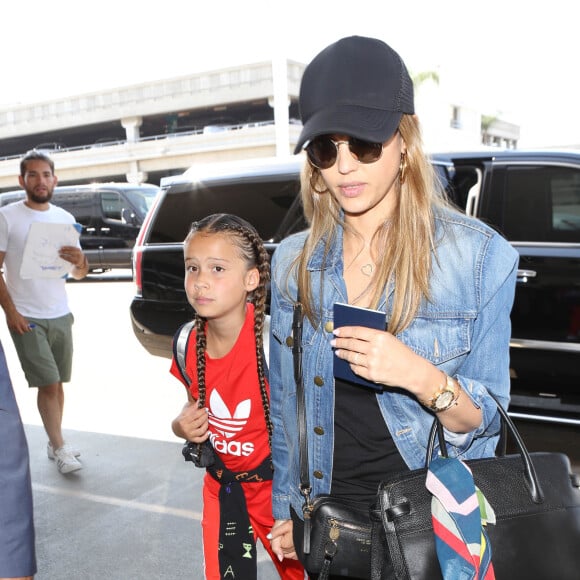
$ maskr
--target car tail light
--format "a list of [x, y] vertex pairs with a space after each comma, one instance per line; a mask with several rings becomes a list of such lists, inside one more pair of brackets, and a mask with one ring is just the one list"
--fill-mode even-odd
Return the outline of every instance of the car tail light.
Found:
[[161, 196], [158, 194], [144, 219], [135, 243], [132, 254], [133, 280], [136, 286], [136, 294], [142, 297], [142, 262], [144, 241], [153, 215], [159, 203]]
[[133, 280], [136, 286], [136, 294], [142, 297], [142, 246], [136, 244], [133, 250], [132, 260], [133, 272]]

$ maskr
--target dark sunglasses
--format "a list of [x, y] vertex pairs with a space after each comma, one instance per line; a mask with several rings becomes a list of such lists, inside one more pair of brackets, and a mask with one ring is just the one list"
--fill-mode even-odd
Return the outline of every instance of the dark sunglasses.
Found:
[[328, 134], [314, 138], [305, 148], [309, 160], [311, 164], [319, 169], [327, 169], [333, 166], [336, 161], [340, 144], [344, 143], [348, 144], [349, 150], [354, 159], [363, 164], [369, 164], [375, 162], [380, 159], [383, 149], [383, 144], [366, 141], [354, 137], [350, 137], [346, 140], [334, 141]]

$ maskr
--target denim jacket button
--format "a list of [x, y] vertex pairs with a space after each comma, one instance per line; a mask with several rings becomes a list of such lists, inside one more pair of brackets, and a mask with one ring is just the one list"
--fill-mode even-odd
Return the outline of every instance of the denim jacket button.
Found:
[[318, 470], [315, 470], [313, 473], [314, 477], [317, 479], [323, 479], [323, 477], [324, 477], [322, 472]]
[[293, 338], [292, 336], [288, 336], [285, 341], [287, 346], [290, 347], [294, 346], [293, 345]]
[[334, 325], [333, 321], [327, 321], [324, 326], [324, 330], [328, 333], [332, 333], [334, 329]]
[[315, 385], [320, 387], [324, 385], [324, 379], [320, 376], [316, 376], [315, 375], [314, 380]]
[[314, 432], [318, 435], [324, 435], [324, 433], [325, 433], [323, 428], [319, 426], [317, 426], [314, 428]]

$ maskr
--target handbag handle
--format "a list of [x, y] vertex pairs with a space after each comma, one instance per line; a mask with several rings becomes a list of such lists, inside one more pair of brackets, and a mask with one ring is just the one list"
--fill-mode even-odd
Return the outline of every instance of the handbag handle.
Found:
[[[488, 393], [494, 401], [500, 414], [502, 423], [499, 448], [501, 447], [500, 455], [505, 455], [506, 431], [513, 437], [522, 460], [524, 468], [524, 474], [531, 498], [534, 503], [542, 503], [544, 500], [544, 495], [534, 466], [529, 453], [523, 440], [517, 428], [505, 409], [501, 405], [495, 395]], [[425, 465], [428, 469], [434, 451], [435, 443], [435, 436], [438, 439], [441, 455], [447, 459], [448, 455], [443, 426], [436, 416], [430, 431]]]

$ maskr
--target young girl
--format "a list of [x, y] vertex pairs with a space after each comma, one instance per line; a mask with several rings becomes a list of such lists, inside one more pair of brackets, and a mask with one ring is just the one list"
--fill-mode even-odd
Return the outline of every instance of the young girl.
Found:
[[271, 495], [273, 472], [270, 447], [272, 433], [266, 363], [263, 352], [263, 335], [269, 266], [268, 255], [256, 230], [243, 219], [227, 214], [215, 214], [193, 224], [184, 244], [185, 288], [188, 300], [195, 310], [194, 328], [187, 347], [185, 371], [192, 381], [188, 388], [174, 358], [170, 371], [186, 384], [188, 401], [171, 425], [175, 434], [195, 444], [210, 442], [214, 457], [204, 479], [202, 520], [205, 574], [207, 579], [232, 578], [255, 579], [257, 575], [255, 537], [259, 537], [271, 556], [281, 577], [293, 580], [303, 578], [303, 569], [296, 561], [279, 559], [272, 553], [267, 536], [273, 524]]

